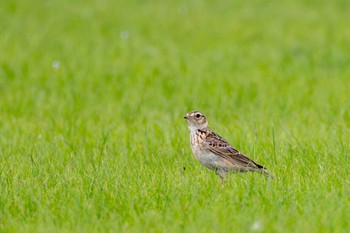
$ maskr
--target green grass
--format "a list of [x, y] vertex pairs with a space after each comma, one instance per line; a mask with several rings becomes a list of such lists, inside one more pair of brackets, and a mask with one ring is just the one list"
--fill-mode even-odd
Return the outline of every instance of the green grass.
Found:
[[[350, 4], [346, 1], [266, 1], [68, 1], [6, 0], [1, 3], [0, 14], [0, 232], [350, 232], [350, 156], [350, 65], [349, 40]], [[183, 118], [185, 113], [195, 109], [203, 111], [209, 120], [211, 128], [229, 140], [233, 145], [259, 163], [265, 165], [277, 179], [269, 180], [258, 174], [238, 174], [229, 176], [224, 186], [213, 172], [202, 167], [191, 154], [186, 123]]]

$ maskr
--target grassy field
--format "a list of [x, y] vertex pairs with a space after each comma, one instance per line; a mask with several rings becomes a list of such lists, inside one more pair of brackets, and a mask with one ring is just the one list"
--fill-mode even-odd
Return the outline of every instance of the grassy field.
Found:
[[[269, 1], [265, 0], [239, 1], [74, 1], [2, 0], [0, 10], [0, 232], [310, 232], [349, 232], [350, 228], [350, 44], [350, 5], [347, 0], [331, 1]], [[227, 139], [238, 149], [269, 169], [276, 179], [270, 180], [259, 174], [242, 174], [230, 175], [223, 186], [215, 173], [202, 167], [191, 154], [187, 125], [183, 118], [187, 111], [200, 110], [208, 117], [211, 128]]]

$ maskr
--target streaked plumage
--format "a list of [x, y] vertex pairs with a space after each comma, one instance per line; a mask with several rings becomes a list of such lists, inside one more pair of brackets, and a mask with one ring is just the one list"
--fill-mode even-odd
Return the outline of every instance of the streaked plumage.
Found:
[[228, 172], [245, 172], [250, 171], [263, 173], [268, 176], [272, 177], [266, 170], [266, 168], [250, 159], [231, 146], [226, 140], [208, 128], [208, 123], [204, 115], [198, 111], [193, 111], [186, 114], [185, 119], [187, 120], [190, 131], [190, 142], [193, 153], [199, 162], [206, 167], [214, 171], [223, 179]]

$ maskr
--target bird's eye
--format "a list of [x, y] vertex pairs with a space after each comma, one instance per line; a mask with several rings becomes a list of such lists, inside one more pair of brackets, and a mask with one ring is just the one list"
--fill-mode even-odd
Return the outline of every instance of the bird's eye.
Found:
[[201, 116], [201, 114], [197, 113], [196, 116], [196, 118], [200, 118]]

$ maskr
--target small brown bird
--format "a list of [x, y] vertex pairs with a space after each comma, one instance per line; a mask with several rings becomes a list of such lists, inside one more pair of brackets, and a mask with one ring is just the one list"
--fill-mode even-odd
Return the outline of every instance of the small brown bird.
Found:
[[241, 153], [234, 148], [223, 138], [208, 128], [208, 122], [203, 114], [198, 111], [193, 111], [186, 114], [185, 119], [187, 120], [190, 133], [190, 142], [193, 154], [201, 164], [210, 169], [215, 171], [218, 176], [223, 180], [229, 171], [230, 172], [234, 173], [251, 171], [254, 172], [259, 172], [272, 178], [274, 177], [267, 172], [266, 168], [258, 164]]

